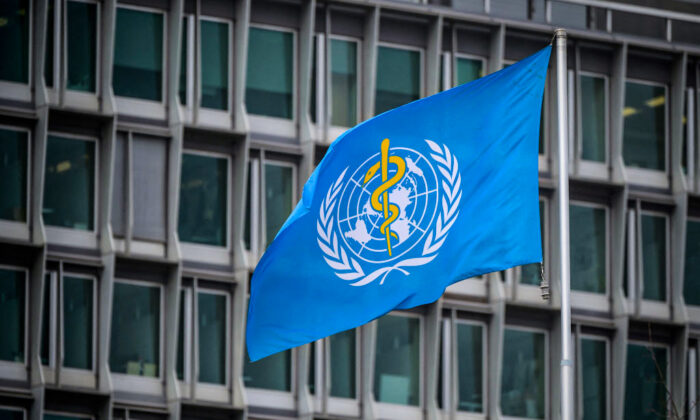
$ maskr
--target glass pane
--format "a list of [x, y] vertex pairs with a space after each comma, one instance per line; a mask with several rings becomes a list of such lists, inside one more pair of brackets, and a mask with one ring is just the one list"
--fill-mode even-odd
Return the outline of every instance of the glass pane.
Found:
[[265, 171], [266, 229], [266, 235], [267, 245], [269, 246], [279, 230], [291, 213], [293, 206], [292, 186], [294, 181], [292, 177], [293, 172], [292, 167], [272, 164], [265, 164]]
[[244, 364], [244, 383], [246, 387], [290, 392], [291, 388], [291, 350], [282, 351], [255, 362], [251, 362], [246, 352]]
[[484, 371], [483, 348], [483, 327], [476, 325], [472, 325], [457, 323], [457, 352], [458, 374], [458, 410], [472, 412], [483, 412], [483, 379]]
[[112, 232], [115, 237], [124, 237], [126, 233], [126, 224], [127, 190], [126, 186], [128, 181], [126, 177], [127, 164], [126, 160], [127, 152], [127, 133], [121, 132], [117, 132], [115, 140], [113, 174], [111, 220]]
[[582, 138], [582, 159], [592, 161], [601, 162], [605, 162], [606, 158], [606, 125], [605, 121], [606, 115], [606, 102], [605, 79], [601, 77], [588, 76], [580, 75], [581, 95], [581, 116]]
[[541, 419], [545, 418], [545, 337], [544, 333], [510, 329], [506, 329], [504, 336], [504, 350], [501, 390], [501, 406], [503, 415], [508, 416]]
[[176, 366], [176, 372], [178, 380], [184, 380], [184, 374], [185, 370], [184, 365], [185, 329], [185, 304], [186, 294], [184, 290], [181, 290], [180, 297], [179, 313], [178, 326], [178, 336]]
[[316, 371], [315, 367], [316, 359], [315, 350], [316, 346], [315, 342], [309, 343], [309, 371], [307, 380], [307, 384], [309, 391], [311, 395], [315, 395], [315, 377]]
[[456, 86], [464, 84], [484, 76], [483, 62], [482, 60], [459, 57], [456, 60]]
[[570, 218], [571, 286], [572, 290], [576, 290], [597, 293], [606, 293], [606, 257], [607, 253], [605, 209], [574, 205], [570, 205]]
[[200, 46], [201, 52], [201, 83], [202, 81], [201, 93], [202, 107], [223, 110], [228, 110], [229, 60], [229, 27], [227, 23], [201, 20], [201, 42]]
[[16, 409], [0, 408], [0, 420], [24, 420], [24, 411], [20, 409]]
[[52, 88], [54, 85], [54, 22], [55, 16], [54, 1], [49, 1], [47, 6], [46, 39], [45, 59], [44, 68], [44, 76], [46, 87]]
[[180, 65], [180, 69], [178, 93], [181, 105], [187, 105], [187, 79], [188, 75], [187, 72], [188, 50], [188, 33], [189, 28], [188, 24], [189, 20], [187, 17], [184, 17], [182, 23], [182, 29]]
[[329, 339], [330, 343], [330, 395], [334, 397], [349, 398], [355, 398], [356, 396], [356, 330], [352, 329], [331, 336]]
[[529, 12], [529, 0], [491, 0], [490, 9], [492, 14], [501, 17], [520, 20], [527, 20]]
[[606, 412], [606, 405], [607, 385], [606, 374], [607, 370], [606, 357], [606, 346], [605, 341], [581, 338], [581, 353], [583, 398], [583, 420], [603, 420], [607, 419]]
[[0, 54], [3, 58], [0, 68], [0, 80], [22, 83], [28, 83], [29, 73], [29, 23], [30, 15], [29, 0], [3, 0], [0, 4], [0, 19], [3, 23], [0, 27]]
[[67, 32], [67, 89], [89, 92], [96, 92], [96, 51], [97, 35], [96, 31], [97, 13], [97, 4], [69, 1], [66, 8], [68, 25]]
[[317, 91], [316, 92], [318, 66], [317, 65], [318, 58], [317, 55], [317, 41], [318, 37], [314, 35], [312, 45], [312, 64], [310, 86], [309, 111], [309, 115], [312, 123], [317, 123], [317, 105], [316, 101]]
[[63, 286], [63, 366], [82, 369], [92, 369], [93, 327], [93, 281], [88, 279], [64, 276], [62, 280]]
[[420, 319], [413, 317], [387, 315], [378, 319], [376, 346], [374, 389], [375, 398], [379, 402], [418, 406], [420, 401]]
[[152, 13], [138, 10], [123, 8], [117, 8], [114, 54], [113, 87], [115, 95], [157, 101], [161, 101], [162, 97], [163, 57], [163, 15], [159, 13]]
[[700, 305], [700, 221], [695, 221], [689, 220], [687, 223], [685, 263], [684, 286], [684, 296], [686, 304], [693, 305]]
[[293, 51], [293, 33], [251, 27], [249, 31], [249, 40], [246, 91], [246, 105], [248, 113], [282, 118], [292, 119], [293, 99]]
[[44, 277], [43, 293], [42, 298], [42, 315], [40, 356], [42, 365], [49, 365], [50, 351], [49, 347], [50, 345], [50, 340], [51, 304], [51, 274], [47, 273]]
[[167, 210], [166, 206], [167, 194], [167, 163], [168, 145], [166, 139], [142, 136], [134, 134], [132, 144], [132, 160], [131, 164], [133, 173], [133, 238], [138, 239], [160, 241], [166, 241], [166, 228]]
[[420, 55], [418, 51], [379, 46], [377, 60], [376, 84], [375, 115], [377, 115], [420, 98], [421, 76]]
[[573, 28], [586, 29], [588, 19], [587, 10], [587, 6], [558, 1], [551, 1], [551, 22], [557, 25]]
[[357, 124], [357, 42], [331, 39], [331, 86], [332, 98], [331, 121], [332, 125], [344, 127], [351, 127]]
[[0, 198], [0, 219], [22, 222], [27, 222], [27, 186], [28, 140], [27, 132], [0, 128]]
[[43, 417], [43, 420], [86, 420], [86, 418], [85, 417], [81, 417], [65, 415], [61, 414], [61, 415], [57, 414], [45, 413]]
[[226, 335], [227, 317], [226, 296], [219, 294], [203, 293], [198, 293], [198, 320], [199, 370], [199, 382], [222, 384], [226, 384], [226, 356], [227, 352]]
[[627, 82], [625, 92], [625, 107], [623, 111], [624, 123], [623, 153], [624, 161], [627, 166], [664, 171], [666, 167], [665, 162], [665, 130], [666, 104], [665, 87], [631, 82]]
[[182, 161], [178, 232], [180, 241], [219, 246], [226, 246], [227, 218], [228, 164], [227, 159], [201, 155], [183, 153]]
[[244, 238], [245, 248], [249, 250], [251, 249], [251, 181], [251, 164], [249, 161], [247, 169], [246, 202], [244, 224]]
[[110, 347], [110, 368], [112, 372], [151, 377], [159, 377], [160, 345], [160, 289], [156, 287], [151, 287], [125, 283], [114, 283], [113, 304]]
[[650, 347], [645, 345], [629, 344], [627, 350], [624, 415], [625, 420], [655, 420], [661, 418], [666, 418], [667, 408], [667, 397], [665, 383], [667, 378], [668, 358], [666, 348]]
[[[534, 263], [522, 266], [521, 267], [521, 276], [520, 283], [523, 284], [539, 286], [541, 281], [541, 267], [539, 263]], [[544, 258], [544, 226], [545, 222], [544, 215], [544, 202], [540, 200], [539, 204], [540, 224], [542, 250]]]
[[666, 301], [666, 218], [661, 216], [655, 216], [642, 214], [642, 234], [643, 280], [644, 284], [643, 295], [643, 299], [661, 301]]
[[16, 270], [6, 269], [0, 268], [0, 320], [1, 318], [0, 327], [0, 360], [5, 361], [24, 363], [25, 359], [25, 295], [26, 291], [25, 280], [25, 272]]
[[47, 143], [45, 180], [42, 216], [45, 223], [49, 225], [84, 230], [92, 230], [94, 226], [95, 163], [95, 142], [49, 135]]

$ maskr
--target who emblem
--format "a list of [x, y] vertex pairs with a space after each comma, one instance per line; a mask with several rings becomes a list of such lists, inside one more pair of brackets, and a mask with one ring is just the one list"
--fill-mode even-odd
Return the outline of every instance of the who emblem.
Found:
[[461, 179], [457, 159], [445, 145], [440, 145], [430, 140], [425, 140], [430, 150], [428, 157], [415, 150], [404, 147], [391, 147], [389, 139], [383, 139], [379, 152], [371, 156], [348, 175], [350, 168], [346, 168], [331, 186], [321, 204], [317, 221], [318, 243], [327, 264], [334, 270], [337, 276], [355, 286], [364, 286], [380, 278], [380, 285], [393, 270], [409, 275], [406, 268], [424, 265], [435, 259], [458, 215], [461, 196]]

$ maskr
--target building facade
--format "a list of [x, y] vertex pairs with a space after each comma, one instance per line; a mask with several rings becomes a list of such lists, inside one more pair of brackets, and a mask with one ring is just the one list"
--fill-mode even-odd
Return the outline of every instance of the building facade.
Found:
[[540, 141], [540, 206], [545, 276], [551, 285], [551, 300], [540, 298], [540, 265], [525, 266], [456, 283], [435, 303], [407, 311], [397, 311], [363, 327], [250, 363], [243, 346], [250, 275], [301, 194], [302, 186], [331, 143], [344, 130], [383, 111], [494, 72], [548, 45], [555, 26], [568, 29], [572, 324], [575, 354], [575, 411], [578, 419], [700, 418], [694, 406], [700, 392], [700, 103], [700, 4], [693, 0], [419, 0], [3, 0], [0, 4], [0, 306], [0, 420], [353, 418], [372, 419], [559, 419], [560, 297], [557, 264], [559, 254], [555, 81], [550, 71], [544, 97]]

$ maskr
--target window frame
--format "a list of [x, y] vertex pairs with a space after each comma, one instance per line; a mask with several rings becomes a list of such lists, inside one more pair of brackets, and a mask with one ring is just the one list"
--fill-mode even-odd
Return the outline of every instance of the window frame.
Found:
[[[695, 160], [696, 150], [700, 145], [696, 145], [696, 132], [698, 128], [696, 124], [696, 111], [698, 104], [697, 98], [699, 93], [695, 87], [687, 87], [684, 91], [684, 103], [685, 107], [684, 118], [686, 118], [686, 125], [684, 130], [685, 142], [686, 164], [686, 171], [684, 174], [688, 191], [693, 191], [697, 188], [698, 184], [695, 178], [698, 170]], [[682, 157], [681, 164], [682, 166]]]
[[[200, 381], [199, 374], [200, 369], [199, 350], [197, 349], [197, 358], [193, 361], [198, 375], [196, 382], [194, 397], [196, 399], [212, 400], [222, 402], [228, 402], [230, 395], [230, 388], [232, 383], [231, 372], [232, 361], [231, 360], [231, 344], [232, 338], [231, 327], [232, 323], [231, 316], [231, 306], [232, 298], [231, 294], [227, 291], [197, 286], [196, 291], [194, 294], [198, 300], [200, 293], [221, 296], [225, 297], [226, 316], [225, 323], [225, 335], [224, 339], [225, 345], [224, 380], [224, 384], [215, 384]], [[197, 322], [193, 323], [196, 329], [194, 336], [196, 337], [196, 344], [199, 348], [199, 305], [195, 302]]]
[[34, 23], [34, 0], [27, 0], [28, 10], [28, 36], [27, 43], [28, 47], [27, 56], [27, 83], [0, 80], [0, 92], [2, 92], [2, 97], [23, 102], [31, 102], [33, 99], [33, 75], [34, 65], [33, 61]]
[[[201, 103], [202, 99], [201, 95], [203, 87], [201, 51], [198, 54], [200, 58], [198, 65], [199, 84], [200, 85], [198, 90], [200, 94], [197, 105], [198, 112], [197, 115], [198, 123], [202, 123], [208, 125], [227, 127], [231, 126], [231, 114], [233, 107], [233, 86], [234, 82], [233, 78], [234, 68], [233, 54], [234, 38], [234, 22], [229, 19], [213, 16], [199, 15], [199, 18], [195, 25], [198, 29], [200, 43], [196, 47], [201, 49], [201, 42], [203, 42], [201, 35], [201, 25], [202, 21], [227, 24], [227, 40], [229, 45], [227, 49], [227, 85], [228, 83], [226, 109], [221, 110], [217, 109], [204, 107]], [[194, 17], [192, 14], [186, 17]]]
[[[99, 194], [100, 178], [100, 139], [94, 136], [58, 131], [49, 131], [47, 134], [47, 145], [49, 136], [59, 137], [67, 139], [83, 141], [90, 141], [94, 143], [94, 147], [93, 202], [93, 226], [91, 230], [82, 230], [58, 226], [49, 225], [43, 222], [43, 209], [45, 204], [42, 196], [42, 221], [44, 225], [46, 234], [47, 242], [52, 242], [63, 245], [74, 246], [80, 246], [90, 248], [96, 248], [100, 245], [97, 237], [100, 232], [101, 216], [99, 212], [100, 198]], [[43, 165], [46, 166], [45, 160]]]
[[418, 405], [405, 405], [392, 403], [382, 402], [375, 396], [374, 384], [377, 374], [376, 351], [377, 342], [375, 338], [374, 348], [375, 347], [372, 364], [373, 368], [372, 377], [372, 394], [377, 408], [378, 418], [400, 418], [408, 420], [418, 420], [423, 418], [423, 413], [426, 404], [425, 397], [425, 384], [424, 384], [426, 364], [424, 359], [426, 354], [425, 344], [425, 327], [424, 316], [419, 313], [403, 311], [392, 311], [384, 315], [418, 319], [419, 323], [419, 355], [418, 372], [419, 376], [418, 381]]
[[95, 52], [95, 92], [86, 92], [69, 89], [67, 85], [68, 81], [68, 65], [69, 55], [67, 38], [68, 34], [68, 21], [67, 10], [60, 16], [60, 21], [62, 29], [60, 32], [61, 39], [60, 41], [65, 48], [60, 54], [56, 54], [56, 48], [54, 51], [54, 56], [59, 55], [59, 65], [66, 76], [60, 81], [61, 86], [60, 89], [64, 96], [64, 100], [68, 105], [82, 108], [95, 109], [99, 108], [99, 100], [101, 89], [101, 57], [102, 53], [101, 48], [101, 3], [95, 0], [66, 0], [60, 3], [65, 10], [70, 2], [89, 4], [94, 4], [96, 7], [96, 16], [95, 29], [96, 33]]
[[362, 67], [362, 40], [351, 36], [336, 34], [331, 34], [323, 41], [327, 43], [326, 58], [328, 80], [326, 84], [328, 91], [327, 96], [329, 99], [325, 113], [328, 117], [327, 123], [329, 130], [328, 141], [331, 142], [352, 127], [345, 127], [332, 124], [332, 105], [333, 101], [332, 78], [332, 41], [334, 40], [354, 43], [356, 46], [356, 77], [357, 81], [356, 86], [356, 123], [352, 126], [359, 124], [362, 120], [361, 102], [362, 92], [362, 82], [363, 78]]
[[[332, 371], [331, 352], [331, 346], [330, 337], [323, 339], [325, 345], [324, 356], [325, 354], [324, 370], [318, 370], [318, 364], [316, 364], [317, 370], [316, 376], [318, 377], [320, 372], [328, 372], [323, 374], [324, 378], [328, 378], [328, 385], [324, 391], [323, 397], [327, 402], [327, 410], [329, 414], [345, 416], [354, 416], [356, 417], [360, 415], [361, 387], [361, 353], [362, 349], [361, 344], [361, 333], [359, 328], [354, 328], [355, 340], [355, 359], [354, 363], [355, 371], [355, 398], [347, 398], [332, 396], [330, 387]], [[316, 384], [318, 387], [318, 380]]]
[[[194, 288], [191, 286], [181, 286], [179, 292], [184, 294], [183, 307], [184, 311], [182, 319], [184, 323], [183, 328], [183, 333], [184, 337], [178, 337], [178, 340], [183, 340], [183, 379], [180, 379], [176, 376], [180, 392], [184, 398], [191, 398], [192, 375], [191, 375], [193, 366], [192, 362], [193, 358], [194, 328], [193, 323], [194, 312], [193, 303]], [[176, 355], [176, 365], [177, 363], [177, 353]]]
[[[289, 215], [293, 212], [297, 201], [297, 182], [298, 172], [297, 165], [294, 163], [279, 159], [274, 159], [263, 158], [261, 168], [263, 172], [268, 165], [284, 168], [291, 168], [292, 172], [291, 182], [292, 186], [292, 199], [291, 206], [292, 210]], [[260, 250], [260, 258], [270, 244], [266, 243], [267, 230], [267, 220], [261, 221], [261, 245], [263, 249]], [[259, 196], [265, 201], [260, 203], [264, 206], [265, 220], [267, 217], [267, 201], [264, 194], [267, 183], [263, 173], [261, 185], [263, 194]]]
[[[119, 96], [115, 92], [113, 95], [115, 101], [118, 114], [126, 114], [135, 116], [162, 120], [167, 118], [167, 114], [166, 107], [168, 98], [167, 81], [168, 76], [167, 73], [168, 67], [167, 60], [169, 51], [168, 44], [168, 11], [152, 7], [121, 3], [118, 3], [115, 9], [115, 31], [117, 30], [116, 23], [118, 12], [120, 8], [162, 15], [162, 30], [161, 69], [162, 73], [161, 78], [161, 97], [160, 101]], [[114, 82], [112, 79], [112, 91]], [[114, 61], [112, 65], [114, 68]]]
[[[186, 104], [180, 103], [179, 92], [179, 79], [178, 82], [178, 92], [177, 99], [179, 107], [183, 112], [184, 120], [191, 123], [193, 119], [193, 111], [195, 80], [194, 81], [195, 65], [195, 29], [196, 25], [195, 18], [195, 14], [189, 13], [183, 13], [182, 18], [186, 23], [186, 34], [184, 34], [185, 26], [183, 25], [181, 36], [187, 35], [184, 41], [186, 44], [186, 57], [181, 57], [185, 62], [186, 71], [185, 78], [185, 94]], [[179, 54], [183, 54], [182, 50]], [[180, 41], [182, 45], [183, 40]]]
[[[64, 1], [58, 0], [48, 0], [48, 3], [52, 3], [54, 8], [52, 17], [47, 14], [47, 22], [46, 28], [48, 31], [48, 19], [53, 19], [54, 30], [53, 37], [53, 45], [46, 44], [46, 49], [51, 48], [53, 54], [52, 59], [53, 71], [51, 75], [52, 88], [48, 86], [45, 74], [43, 75], [44, 85], [49, 98], [49, 102], [57, 105], [59, 101], [61, 66], [61, 60], [60, 47], [62, 43], [62, 37], [61, 30], [62, 18], [61, 7]], [[44, 66], [48, 65], [45, 61]], [[48, 14], [48, 4], [47, 5], [47, 12]]]
[[32, 159], [33, 155], [32, 146], [32, 130], [28, 128], [3, 124], [0, 124], [0, 129], [11, 131], [26, 133], [27, 153], [26, 169], [25, 212], [25, 222], [2, 219], [0, 219], [0, 231], [3, 237], [7, 237], [15, 239], [25, 240], [29, 240], [30, 233], [29, 226], [34, 224], [32, 218], [31, 210], [32, 172]]
[[[487, 418], [488, 412], [489, 391], [488, 386], [488, 368], [489, 364], [487, 322], [460, 318], [455, 316], [451, 321], [451, 328], [454, 335], [451, 340], [454, 345], [454, 356], [448, 359], [455, 364], [450, 367], [454, 374], [455, 380], [451, 382], [454, 384], [454, 392], [455, 400], [450, 408], [454, 408], [456, 414], [455, 418], [460, 420], [479, 419], [483, 419]], [[469, 412], [459, 410], [459, 368], [458, 327], [459, 324], [481, 327], [482, 331], [482, 402], [483, 412]], [[448, 390], [452, 387], [445, 387], [443, 383], [443, 396], [446, 394], [444, 390]], [[449, 377], [443, 370], [443, 378]]]
[[[232, 169], [233, 157], [229, 154], [219, 152], [189, 148], [183, 148], [181, 155], [188, 154], [220, 159], [225, 159], [227, 163], [226, 180], [226, 210], [224, 220], [226, 224], [225, 246], [212, 245], [187, 242], [180, 239], [179, 230], [179, 220], [177, 230], [178, 235], [178, 240], [182, 254], [188, 260], [195, 260], [217, 264], [228, 264], [231, 258], [232, 242], [231, 236], [232, 234], [231, 217], [233, 186]], [[180, 179], [178, 179], [178, 196], [181, 192], [182, 166], [182, 157], [180, 160]]]
[[[504, 282], [507, 291], [507, 295], [513, 299], [524, 301], [535, 304], [549, 306], [548, 302], [542, 299], [540, 286], [522, 283], [522, 266], [518, 266], [505, 271]], [[540, 221], [542, 234], [542, 248], [543, 260], [542, 265], [546, 277], [549, 270], [550, 265], [549, 263], [550, 249], [551, 247], [549, 238], [550, 234], [550, 227], [548, 222], [551, 217], [550, 212], [550, 198], [540, 192], [538, 203], [542, 203], [543, 213], [543, 220]]]
[[575, 199], [569, 199], [569, 206], [575, 205], [576, 206], [594, 209], [603, 209], [605, 222], [605, 281], [605, 291], [603, 294], [592, 292], [575, 290], [571, 290], [572, 303], [577, 306], [591, 310], [608, 312], [610, 308], [611, 284], [611, 277], [612, 273], [611, 266], [612, 259], [609, 255], [612, 249], [611, 220], [611, 209], [605, 204]]
[[[624, 160], [624, 120], [622, 130], [622, 159], [627, 176], [627, 182], [662, 188], [668, 188], [670, 185], [671, 163], [670, 126], [670, 121], [669, 84], [641, 79], [626, 77], [624, 80], [626, 93], [628, 83], [632, 83], [644, 85], [664, 88], [664, 152], [665, 156], [664, 165], [664, 170], [660, 170], [641, 168], [629, 166]], [[623, 111], [626, 107], [626, 102], [623, 102]]]
[[[576, 158], [578, 162], [578, 171], [581, 176], [603, 179], [607, 179], [609, 175], [607, 169], [610, 164], [610, 102], [611, 97], [610, 92], [610, 76], [602, 73], [580, 70], [575, 73], [578, 80], [574, 81], [577, 88], [576, 103], [576, 136], [578, 147]], [[603, 80], [604, 92], [604, 141], [605, 158], [603, 162], [590, 161], [583, 158], [583, 123], [581, 79], [582, 76], [601, 79]]]
[[[544, 359], [543, 363], [544, 369], [544, 403], [544, 416], [541, 420], [549, 420], [551, 416], [549, 391], [551, 386], [550, 383], [550, 347], [549, 330], [542, 327], [534, 327], [510, 324], [506, 323], [503, 327], [503, 334], [504, 336], [507, 329], [515, 330], [533, 333], [541, 333], [544, 337]], [[528, 417], [516, 417], [503, 415], [502, 420], [526, 420]], [[501, 388], [498, 394], [502, 393], [502, 377], [503, 373], [501, 371]], [[499, 394], [500, 407], [499, 408], [502, 412], [502, 401]], [[503, 349], [505, 349], [505, 342], [503, 345]]]
[[[686, 303], [685, 298], [683, 300], [691, 319], [695, 319], [700, 318], [700, 305], [695, 305]], [[700, 217], [694, 216], [688, 216], [685, 222], [686, 226], [686, 242], [688, 240], [687, 233], [687, 226], [689, 222], [697, 223], [700, 224]], [[682, 246], [684, 247], [684, 259], [683, 263], [685, 269], [685, 259], [689, 258], [685, 250], [686, 244], [685, 242]], [[685, 288], [685, 270], [683, 270], [684, 276], [682, 287]], [[698, 405], [698, 409], [700, 413], [700, 405]], [[698, 277], [698, 282], [700, 282], [700, 277]], [[699, 377], [699, 386], [700, 384], [700, 375]], [[700, 348], [699, 353], [700, 355]]]
[[471, 60], [480, 61], [482, 65], [482, 70], [483, 76], [479, 76], [479, 78], [485, 77], [488, 73], [488, 58], [483, 56], [456, 51], [453, 53], [449, 52], [450, 54], [450, 63], [451, 67], [450, 71], [451, 75], [451, 89], [460, 85], [457, 84], [458, 74], [458, 68], [457, 63], [459, 59], [467, 59]]
[[[299, 74], [298, 68], [299, 62], [299, 30], [283, 26], [278, 26], [270, 24], [254, 22], [249, 22], [249, 29], [254, 28], [292, 34], [292, 83], [291, 92], [292, 96], [291, 105], [291, 119], [256, 114], [252, 113], [246, 108], [246, 112], [252, 132], [287, 137], [295, 137], [297, 133], [297, 126], [299, 122], [298, 107], [297, 101], [299, 84], [298, 80]], [[249, 89], [248, 88], [246, 79], [245, 90]]]
[[671, 215], [662, 211], [654, 210], [650, 210], [642, 208], [638, 213], [639, 232], [637, 249], [639, 250], [639, 268], [643, 277], [643, 261], [645, 258], [643, 254], [644, 239], [643, 235], [642, 222], [643, 216], [663, 217], [665, 224], [665, 250], [664, 254], [665, 260], [665, 300], [659, 301], [644, 299], [643, 289], [644, 287], [644, 277], [641, 282], [637, 281], [638, 285], [642, 286], [641, 290], [637, 291], [639, 297], [641, 313], [656, 317], [667, 318], [671, 315], [670, 306], [672, 298], [671, 279], [672, 262], [671, 237]]
[[[95, 420], [95, 416], [86, 414], [69, 412], [60, 410], [44, 410], [43, 414], [46, 415], [46, 414], [59, 416], [70, 417], [81, 419], [90, 420]], [[42, 416], [42, 420], [46, 417]]]
[[[47, 346], [49, 352], [48, 365], [41, 364], [45, 378], [47, 383], [55, 382], [55, 371], [57, 364], [57, 357], [56, 344], [58, 341], [58, 334], [55, 315], [58, 311], [58, 270], [53, 270], [45, 269], [43, 297], [49, 299], [49, 333]], [[43, 306], [42, 304], [42, 323], [43, 321]]]
[[[114, 284], [120, 283], [144, 287], [159, 288], [159, 332], [158, 336], [159, 342], [159, 352], [158, 377], [149, 377], [116, 372], [109, 371], [112, 381], [114, 390], [121, 390], [138, 393], [157, 394], [162, 394], [163, 390], [165, 348], [164, 350], [165, 328], [165, 306], [164, 285], [156, 282], [129, 278], [117, 277], [115, 275]], [[114, 306], [114, 296], [112, 293], [112, 314], [110, 320], [110, 334], [111, 334]]]
[[22, 412], [23, 418], [23, 420], [27, 420], [27, 411], [26, 409], [21, 407], [4, 405], [0, 405], [0, 409], [10, 411], [18, 411]]
[[[604, 342], [605, 348], [605, 376], [606, 390], [605, 394], [606, 416], [604, 420], [608, 420], [612, 418], [612, 400], [611, 396], [612, 392], [612, 379], [611, 346], [610, 339], [604, 336], [587, 333], [578, 333], [576, 338], [578, 342], [578, 348], [581, 348], [583, 339], [591, 341], [600, 341]], [[576, 404], [583, 403], [583, 394], [582, 383], [580, 385], [576, 385], [577, 389], [580, 386], [582, 388], [576, 391], [577, 395], [575, 399]], [[583, 361], [580, 354], [575, 355], [579, 361], [578, 365], [581, 370], [583, 369]], [[583, 413], [583, 405], [578, 412]], [[579, 374], [582, 379], [583, 375], [582, 370]]]
[[384, 47], [408, 51], [418, 52], [419, 56], [419, 69], [420, 73], [419, 82], [418, 100], [425, 97], [426, 81], [425, 82], [426, 72], [426, 65], [425, 61], [426, 53], [425, 48], [385, 41], [378, 41], [376, 44], [376, 51], [377, 59], [375, 63], [374, 73], [375, 83], [373, 95], [374, 95], [372, 114], [374, 116], [381, 115], [376, 113], [376, 100], [377, 92], [376, 73], [379, 71], [378, 64], [379, 51], [380, 47]]
[[[60, 368], [61, 372], [60, 379], [61, 383], [70, 383], [73, 385], [87, 387], [95, 387], [97, 383], [95, 376], [97, 373], [97, 351], [98, 329], [97, 319], [99, 315], [98, 304], [98, 280], [96, 276], [87, 274], [62, 270], [58, 280], [59, 287], [58, 314], [58, 318], [61, 325], [57, 345], [60, 345], [60, 354], [62, 358]], [[71, 277], [92, 281], [92, 320], [91, 369], [82, 369], [63, 366], [63, 356], [65, 353], [65, 338], [64, 311], [64, 277]]]
[[4, 360], [0, 360], [0, 375], [4, 378], [8, 379], [27, 380], [28, 376], [29, 352], [29, 337], [30, 333], [29, 329], [30, 325], [29, 319], [30, 315], [29, 310], [30, 306], [29, 269], [21, 266], [6, 264], [0, 264], [0, 269], [20, 272], [24, 272], [24, 297], [25, 301], [24, 314], [24, 360], [21, 362], [13, 362]]

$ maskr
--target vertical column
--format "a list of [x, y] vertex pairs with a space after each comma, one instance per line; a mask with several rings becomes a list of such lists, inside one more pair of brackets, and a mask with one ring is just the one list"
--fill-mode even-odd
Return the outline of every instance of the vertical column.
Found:
[[610, 132], [611, 154], [610, 158], [612, 173], [612, 182], [623, 184], [626, 182], [626, 178], [623, 157], [622, 153], [623, 149], [623, 132], [624, 120], [623, 113], [625, 98], [625, 86], [627, 67], [627, 43], [622, 43], [616, 48], [614, 53], [612, 75], [610, 83]]
[[375, 420], [377, 417], [373, 390], [377, 327], [377, 321], [373, 321], [360, 327], [361, 337], [361, 361], [360, 390], [361, 418], [365, 420]]
[[487, 368], [487, 373], [488, 377], [487, 384], [488, 405], [486, 414], [488, 418], [499, 419], [502, 417], [500, 406], [501, 382], [501, 375], [503, 363], [503, 341], [505, 326], [505, 319], [506, 315], [505, 310], [506, 293], [499, 273], [491, 273], [486, 275], [489, 288], [489, 303], [491, 307], [492, 314], [488, 324], [488, 338], [489, 360]]
[[442, 86], [439, 86], [440, 76], [440, 68], [442, 44], [443, 20], [442, 14], [431, 20], [428, 37], [427, 56], [426, 64], [427, 66], [426, 73], [426, 96], [432, 95], [441, 91]]
[[425, 379], [424, 395], [426, 420], [436, 420], [440, 419], [440, 413], [437, 404], [436, 398], [438, 385], [439, 369], [440, 369], [439, 362], [440, 342], [441, 338], [442, 299], [439, 300], [427, 306], [427, 312], [425, 320], [425, 373], [424, 371]]
[[505, 49], [505, 24], [501, 24], [494, 28], [491, 33], [490, 44], [490, 50], [489, 52], [490, 56], [488, 62], [488, 73], [493, 73], [500, 70], [503, 66], [503, 62]]
[[250, 11], [250, 0], [236, 0], [235, 8], [234, 39], [234, 65], [233, 110], [234, 126], [237, 131], [246, 132], [250, 130], [245, 107], [245, 93], [247, 62], [248, 38], [248, 34]]
[[371, 8], [366, 17], [364, 25], [363, 53], [362, 70], [363, 81], [362, 85], [364, 90], [362, 96], [362, 120], [370, 119], [374, 114], [375, 96], [377, 53], [377, 49], [379, 28], [380, 10], [378, 7]]
[[611, 383], [612, 387], [610, 399], [612, 407], [612, 419], [624, 419], [625, 386], [627, 345], [628, 340], [629, 320], [627, 316], [620, 316], [615, 319], [615, 333], [611, 342], [612, 353], [611, 364], [612, 362]]

